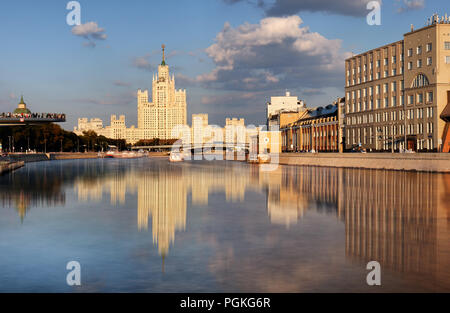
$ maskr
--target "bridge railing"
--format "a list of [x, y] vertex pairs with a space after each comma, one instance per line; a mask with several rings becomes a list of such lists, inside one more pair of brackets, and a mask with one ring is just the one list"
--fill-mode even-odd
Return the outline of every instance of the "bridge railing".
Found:
[[49, 122], [56, 121], [60, 122], [66, 120], [66, 115], [62, 113], [36, 113], [24, 114], [12, 113], [8, 112], [6, 113], [0, 113], [0, 121], [5, 122], [25, 121], [30, 122]]

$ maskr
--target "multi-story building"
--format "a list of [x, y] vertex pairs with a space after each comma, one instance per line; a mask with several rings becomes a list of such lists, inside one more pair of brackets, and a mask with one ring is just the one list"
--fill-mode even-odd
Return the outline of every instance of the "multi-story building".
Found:
[[111, 115], [110, 122], [110, 126], [103, 127], [103, 121], [99, 118], [94, 118], [90, 119], [90, 121], [86, 118], [78, 118], [78, 127], [74, 127], [74, 133], [80, 136], [86, 131], [94, 131], [97, 135], [102, 136], [113, 139], [124, 139], [128, 143], [133, 144], [140, 140], [141, 136], [141, 131], [133, 125], [129, 128], [126, 127], [125, 115], [120, 115], [118, 119], [116, 115]]
[[165, 47], [163, 44], [163, 57], [162, 62], [158, 67], [158, 74], [153, 76], [152, 85], [152, 102], [149, 102], [148, 95], [148, 90], [143, 91], [139, 89], [137, 93], [138, 117], [138, 128], [142, 130], [143, 139], [151, 139], [155, 138], [164, 139], [177, 139], [172, 136], [172, 131], [175, 126], [180, 125], [186, 125], [186, 90], [175, 90], [175, 80], [174, 76], [170, 77], [169, 68], [165, 61]]
[[74, 132], [78, 134], [79, 135], [81, 135], [83, 131], [87, 131], [91, 130], [95, 131], [100, 130], [103, 128], [103, 121], [99, 118], [91, 118], [89, 121], [88, 118], [79, 118], [78, 121], [78, 126], [74, 128]]
[[210, 139], [210, 131], [208, 121], [208, 114], [193, 114], [192, 117], [192, 127], [191, 131], [192, 135], [192, 145], [195, 147], [200, 147], [206, 142]]
[[247, 142], [248, 142], [246, 138], [245, 121], [243, 118], [237, 119], [239, 118], [226, 118], [225, 127], [225, 143], [231, 145], [243, 145]]
[[158, 75], [153, 75], [152, 96], [152, 102], [149, 102], [149, 94], [148, 90], [137, 90], [138, 127], [132, 126], [128, 129], [125, 124], [125, 116], [121, 115], [118, 120], [116, 115], [111, 115], [111, 122], [110, 126], [104, 127], [101, 119], [96, 118], [89, 121], [85, 118], [78, 119], [78, 127], [74, 127], [74, 132], [79, 135], [88, 130], [93, 130], [99, 135], [114, 139], [124, 139], [129, 143], [134, 144], [140, 140], [157, 138], [162, 139], [179, 139], [172, 136], [172, 131], [175, 126], [182, 125], [186, 125], [186, 90], [175, 90], [175, 81], [174, 76], [170, 77], [169, 72], [169, 67], [165, 61], [165, 47], [163, 44], [163, 57], [162, 62], [158, 67]]
[[317, 152], [339, 152], [343, 141], [341, 133], [342, 111], [342, 107], [345, 102], [345, 98], [339, 98], [334, 103], [324, 107], [320, 107], [313, 109], [307, 109], [305, 113], [300, 118], [293, 122], [281, 126], [281, 150], [285, 152], [301, 152], [313, 150]]
[[411, 31], [405, 34], [403, 40], [392, 43], [360, 54], [346, 60], [346, 86], [345, 123], [346, 149], [361, 147], [373, 151], [393, 151], [403, 149], [408, 149], [420, 151], [440, 151], [443, 145], [445, 121], [438, 118], [447, 103], [447, 92], [450, 88], [450, 21], [447, 17], [441, 18], [435, 15], [425, 27], [416, 30], [411, 25]]
[[285, 96], [281, 96], [271, 97], [271, 101], [267, 103], [267, 125], [270, 126], [269, 122], [272, 118], [272, 116], [278, 115], [281, 111], [290, 112], [298, 112], [304, 110], [305, 104], [303, 100], [299, 100], [298, 97], [292, 96], [287, 90]]

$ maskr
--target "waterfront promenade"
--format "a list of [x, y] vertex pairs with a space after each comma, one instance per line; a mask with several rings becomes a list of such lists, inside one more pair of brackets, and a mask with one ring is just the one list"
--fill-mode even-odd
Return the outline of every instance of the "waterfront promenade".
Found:
[[279, 164], [286, 165], [315, 166], [329, 167], [348, 168], [378, 169], [391, 170], [400, 170], [426, 172], [450, 172], [450, 154], [438, 153], [423, 153], [401, 154], [397, 153], [393, 154], [389, 153], [322, 153], [315, 154], [309, 153], [282, 153], [279, 158]]

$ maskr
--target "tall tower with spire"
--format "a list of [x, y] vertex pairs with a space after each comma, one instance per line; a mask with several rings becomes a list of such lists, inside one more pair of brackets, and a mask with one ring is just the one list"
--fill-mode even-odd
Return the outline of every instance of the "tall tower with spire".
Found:
[[164, 139], [179, 139], [172, 136], [172, 129], [178, 125], [186, 125], [187, 121], [186, 116], [186, 90], [175, 90], [175, 80], [174, 76], [170, 77], [169, 67], [166, 63], [165, 54], [165, 46], [163, 43], [162, 48], [162, 61], [158, 68], [158, 74], [153, 74], [152, 85], [152, 102], [148, 102], [148, 90], [143, 91], [139, 89], [137, 94], [138, 102], [138, 127], [141, 131], [143, 139], [151, 139], [155, 138]]

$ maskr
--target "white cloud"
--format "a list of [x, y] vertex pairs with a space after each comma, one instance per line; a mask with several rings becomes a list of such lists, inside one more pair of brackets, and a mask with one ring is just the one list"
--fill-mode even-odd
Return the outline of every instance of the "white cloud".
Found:
[[399, 14], [407, 11], [417, 10], [420, 10], [424, 8], [425, 6], [425, 0], [403, 0], [401, 4], [403, 5], [398, 9]]
[[150, 61], [151, 54], [150, 53], [146, 54], [146, 55], [133, 58], [131, 64], [134, 67], [147, 71], [153, 71], [155, 68]]
[[246, 23], [234, 28], [229, 23], [225, 24], [223, 30], [216, 36], [215, 43], [206, 49], [206, 53], [212, 60], [216, 67], [210, 72], [196, 77], [195, 81], [210, 87], [226, 90], [251, 90], [305, 87], [337, 86], [343, 83], [343, 75], [344, 59], [349, 55], [341, 52], [341, 41], [328, 39], [316, 32], [311, 32], [309, 28], [300, 26], [303, 22], [299, 16], [290, 16], [288, 17], [270, 17], [262, 19], [259, 24], [252, 24]]
[[83, 46], [88, 47], [94, 47], [96, 46], [95, 41], [98, 40], [106, 40], [107, 36], [104, 28], [100, 28], [96, 22], [87, 22], [87, 23], [75, 26], [71, 30], [73, 35], [82, 37], [88, 40], [88, 41], [83, 43]]

